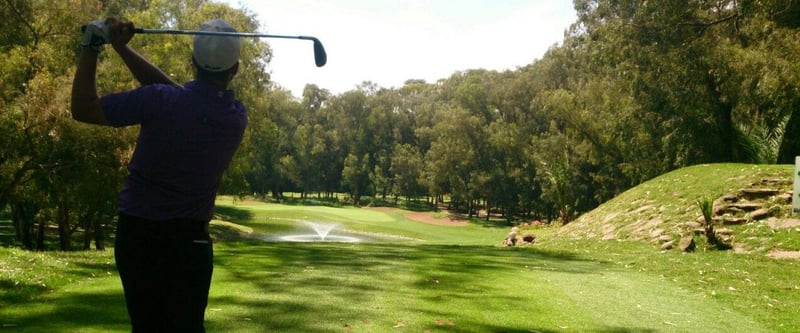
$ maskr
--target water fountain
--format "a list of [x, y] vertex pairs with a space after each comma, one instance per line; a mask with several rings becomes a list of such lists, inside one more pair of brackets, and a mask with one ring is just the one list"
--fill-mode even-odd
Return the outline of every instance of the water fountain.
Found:
[[323, 224], [306, 221], [305, 223], [313, 229], [322, 241], [325, 241], [326, 236], [327, 237], [331, 230], [332, 230], [338, 225], [334, 224]]
[[306, 221], [302, 221], [316, 233], [310, 234], [295, 234], [280, 236], [279, 239], [283, 241], [300, 242], [358, 242], [361, 240], [356, 237], [330, 234], [330, 232], [336, 228], [337, 224], [328, 224]]

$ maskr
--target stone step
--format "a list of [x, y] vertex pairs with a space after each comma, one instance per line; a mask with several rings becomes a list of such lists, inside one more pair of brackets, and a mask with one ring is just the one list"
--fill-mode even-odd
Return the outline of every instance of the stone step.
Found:
[[741, 195], [749, 200], [758, 199], [763, 199], [771, 197], [776, 195], [780, 193], [780, 190], [776, 189], [766, 188], [747, 188], [740, 190]]

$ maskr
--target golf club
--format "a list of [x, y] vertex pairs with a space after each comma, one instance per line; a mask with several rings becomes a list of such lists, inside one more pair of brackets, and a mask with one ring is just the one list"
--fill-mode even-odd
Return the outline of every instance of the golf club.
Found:
[[245, 37], [264, 38], [298, 39], [303, 40], [310, 40], [313, 42], [314, 56], [316, 66], [321, 67], [325, 65], [327, 61], [327, 54], [321, 42], [317, 38], [310, 36], [299, 36], [277, 35], [268, 34], [248, 33], [230, 32], [208, 31], [184, 30], [152, 29], [135, 28], [134, 33], [153, 34], [189, 35], [206, 35], [229, 36]]

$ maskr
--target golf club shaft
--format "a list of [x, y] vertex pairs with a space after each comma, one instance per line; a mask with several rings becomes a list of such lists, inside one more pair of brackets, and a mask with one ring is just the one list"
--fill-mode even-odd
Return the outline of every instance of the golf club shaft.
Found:
[[325, 65], [327, 60], [327, 55], [321, 43], [316, 37], [308, 36], [272, 35], [274, 34], [245, 33], [237, 32], [211, 31], [187, 30], [157, 29], [134, 28], [134, 33], [153, 34], [188, 35], [201, 35], [224, 36], [246, 37], [261, 38], [269, 38], [292, 39], [309, 40], [313, 42], [315, 62], [317, 67], [321, 67]]
[[134, 33], [157, 34], [186, 35], [204, 35], [227, 36], [263, 38], [299, 39], [316, 41], [317, 38], [309, 36], [299, 36], [281, 35], [235, 32], [213, 31], [185, 30], [157, 29], [153, 29], [135, 28]]

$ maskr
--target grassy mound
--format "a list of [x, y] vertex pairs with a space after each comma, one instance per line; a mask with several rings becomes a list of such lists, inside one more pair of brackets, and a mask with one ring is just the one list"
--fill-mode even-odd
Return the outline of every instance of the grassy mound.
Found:
[[[706, 164], [679, 169], [653, 179], [625, 192], [558, 230], [558, 236], [574, 238], [611, 240], [641, 240], [655, 243], [667, 237], [676, 238], [695, 232], [696, 224], [701, 222], [702, 214], [697, 202], [704, 199], [713, 199], [717, 205], [726, 197], [746, 201], [736, 196], [746, 189], [774, 189], [778, 195], [758, 200], [770, 216], [761, 220], [748, 218], [752, 212], [744, 212], [737, 214], [726, 212], [714, 223], [730, 235], [729, 240], [736, 249], [743, 252], [765, 252], [776, 249], [791, 250], [800, 250], [800, 238], [794, 228], [779, 228], [787, 220], [791, 219], [791, 200], [779, 199], [775, 197], [789, 195], [792, 189], [793, 165]], [[726, 221], [737, 221], [730, 224]]]

